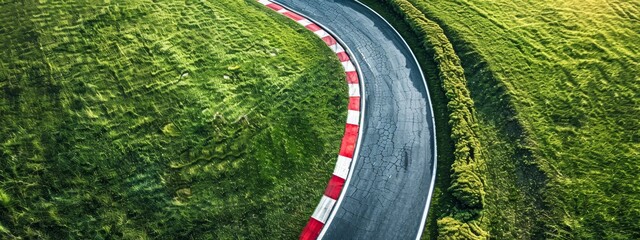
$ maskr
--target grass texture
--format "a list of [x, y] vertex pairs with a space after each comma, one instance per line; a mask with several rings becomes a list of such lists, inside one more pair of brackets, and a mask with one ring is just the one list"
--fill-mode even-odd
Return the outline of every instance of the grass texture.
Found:
[[[443, 28], [461, 61], [477, 114], [479, 139], [486, 157], [485, 211], [483, 215], [492, 238], [623, 239], [640, 239], [640, 178], [638, 178], [640, 154], [640, 102], [640, 44], [636, 41], [640, 36], [640, 1], [484, 1], [462, 0], [447, 1], [433, 0], [409, 0], [416, 8]], [[451, 214], [444, 210], [437, 213], [443, 216]]]
[[330, 174], [343, 128], [347, 103], [346, 86], [340, 64], [324, 43], [300, 26], [250, 0], [208, 1], [169, 1], [129, 0], [96, 2], [24, 1], [0, 1], [0, 187], [0, 238], [51, 239], [267, 239], [295, 238], [313, 210]]

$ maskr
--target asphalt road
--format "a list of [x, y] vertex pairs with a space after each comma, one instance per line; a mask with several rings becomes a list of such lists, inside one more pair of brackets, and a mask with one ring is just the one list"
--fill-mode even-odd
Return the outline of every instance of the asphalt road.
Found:
[[365, 120], [361, 130], [363, 134], [356, 163], [353, 167], [350, 182], [343, 194], [342, 201], [328, 221], [322, 236], [326, 239], [414, 239], [419, 235], [432, 188], [432, 179], [435, 167], [435, 134], [431, 104], [420, 69], [411, 52], [398, 34], [383, 19], [367, 8], [352, 0], [278, 0], [278, 2], [316, 21], [337, 35], [348, 46], [359, 63], [365, 86], [366, 101], [364, 115]]

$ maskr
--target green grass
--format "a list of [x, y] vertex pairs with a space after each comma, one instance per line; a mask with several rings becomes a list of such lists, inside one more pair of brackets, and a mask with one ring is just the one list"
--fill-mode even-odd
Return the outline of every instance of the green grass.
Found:
[[341, 136], [346, 109], [346, 87], [339, 62], [323, 42], [297, 24], [250, 1], [201, 1], [163, 2], [137, 0], [127, 1], [63, 3], [54, 1], [0, 2], [0, 166], [0, 237], [57, 239], [154, 238], [236, 239], [295, 238], [313, 210], [330, 174]]
[[480, 141], [487, 154], [486, 215], [491, 236], [497, 239], [511, 238], [612, 239], [640, 239], [640, 178], [638, 178], [640, 154], [640, 102], [639, 31], [640, 1], [531, 1], [411, 0], [425, 15], [439, 23], [445, 30], [462, 62], [477, 112]]

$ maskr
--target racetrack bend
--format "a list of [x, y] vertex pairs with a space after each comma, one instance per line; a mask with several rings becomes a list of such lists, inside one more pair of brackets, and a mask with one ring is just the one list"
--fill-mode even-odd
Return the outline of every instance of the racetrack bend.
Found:
[[365, 82], [364, 122], [360, 127], [362, 138], [357, 151], [357, 160], [351, 168], [347, 182], [319, 237], [326, 239], [418, 239], [422, 233], [434, 184], [436, 163], [435, 127], [430, 99], [424, 77], [415, 57], [403, 39], [385, 20], [370, 9], [356, 1], [348, 0], [300, 1], [296, 0], [281, 0], [274, 1], [319, 23], [338, 36], [351, 51], [352, 57], [359, 63], [361, 75]]

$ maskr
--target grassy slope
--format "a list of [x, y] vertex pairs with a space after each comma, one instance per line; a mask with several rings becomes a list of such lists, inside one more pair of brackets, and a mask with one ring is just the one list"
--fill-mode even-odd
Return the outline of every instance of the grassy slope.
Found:
[[298, 25], [260, 7], [252, 1], [205, 1], [161, 2], [138, 0], [113, 2], [109, 4], [0, 2], [0, 163], [0, 236], [59, 239], [142, 238], [250, 238], [295, 238], [313, 209], [330, 173], [341, 133], [346, 109], [346, 88], [340, 64], [322, 42]]
[[[491, 222], [491, 235], [497, 238], [539, 237], [545, 233], [547, 237], [570, 238], [640, 238], [640, 209], [638, 172], [640, 125], [637, 117], [640, 113], [639, 55], [640, 3], [636, 1], [489, 1], [451, 1], [413, 0], [427, 15], [437, 20], [447, 31], [463, 61], [478, 113], [481, 129], [481, 139], [488, 152], [487, 215]], [[547, 186], [540, 192], [539, 182], [546, 180], [529, 163], [536, 163], [549, 177]]]

